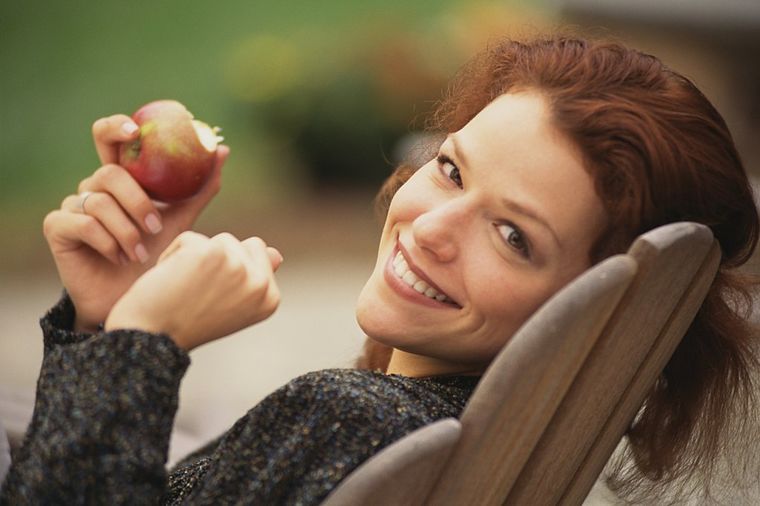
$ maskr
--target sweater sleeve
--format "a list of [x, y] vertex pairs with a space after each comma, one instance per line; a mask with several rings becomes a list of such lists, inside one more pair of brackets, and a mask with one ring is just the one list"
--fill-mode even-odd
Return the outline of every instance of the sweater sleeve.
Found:
[[65, 296], [41, 321], [46, 345], [38, 382], [34, 413], [22, 446], [15, 459], [0, 493], [0, 504], [154, 504], [159, 502], [165, 491], [167, 478], [165, 468], [170, 434], [178, 402], [179, 385], [190, 359], [168, 336], [128, 330], [84, 334], [71, 331], [74, 316], [71, 301]]

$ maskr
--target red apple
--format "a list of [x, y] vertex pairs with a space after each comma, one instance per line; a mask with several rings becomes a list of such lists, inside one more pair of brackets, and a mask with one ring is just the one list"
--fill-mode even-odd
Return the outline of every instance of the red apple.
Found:
[[139, 127], [140, 134], [138, 140], [120, 145], [119, 162], [136, 180], [151, 198], [165, 202], [177, 202], [193, 196], [201, 189], [210, 176], [215, 163], [217, 146], [223, 139], [217, 135], [220, 130], [195, 119], [185, 106], [175, 100], [159, 100], [143, 105], [131, 117]]

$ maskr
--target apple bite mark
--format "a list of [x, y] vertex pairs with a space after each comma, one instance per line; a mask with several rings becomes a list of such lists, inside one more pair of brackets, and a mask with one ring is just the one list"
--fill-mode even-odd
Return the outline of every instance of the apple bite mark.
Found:
[[217, 134], [222, 130], [218, 127], [211, 127], [207, 124], [198, 120], [193, 120], [192, 122], [200, 143], [210, 152], [215, 152], [219, 143], [220, 143], [225, 139]]

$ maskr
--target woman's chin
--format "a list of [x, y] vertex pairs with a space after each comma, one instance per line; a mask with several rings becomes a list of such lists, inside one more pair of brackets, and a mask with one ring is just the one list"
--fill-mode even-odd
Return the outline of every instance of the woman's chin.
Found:
[[394, 347], [398, 344], [398, 339], [394, 339], [392, 329], [387, 319], [383, 318], [382, 312], [373, 310], [371, 306], [362, 306], [361, 304], [357, 306], [356, 315], [356, 321], [366, 336], [376, 341], [381, 344]]
[[386, 304], [382, 302], [377, 290], [373, 274], [365, 284], [361, 291], [357, 300], [355, 314], [357, 323], [365, 334], [369, 337], [385, 344], [381, 338], [395, 323], [397, 318], [393, 315], [389, 314], [389, 309]]
[[372, 305], [364, 306], [360, 304], [357, 306], [356, 317], [356, 321], [366, 336], [380, 344], [395, 348], [407, 345], [410, 334], [408, 329], [400, 329], [393, 318], [380, 308], [373, 308]]

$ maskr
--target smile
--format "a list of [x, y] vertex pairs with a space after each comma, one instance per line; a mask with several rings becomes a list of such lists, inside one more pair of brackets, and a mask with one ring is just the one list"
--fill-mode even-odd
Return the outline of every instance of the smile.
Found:
[[443, 304], [458, 307], [460, 306], [439, 289], [433, 286], [410, 268], [407, 260], [401, 250], [397, 250], [389, 269], [396, 275], [394, 277], [413, 290], [418, 294], [422, 295], [432, 302], [436, 305]]

